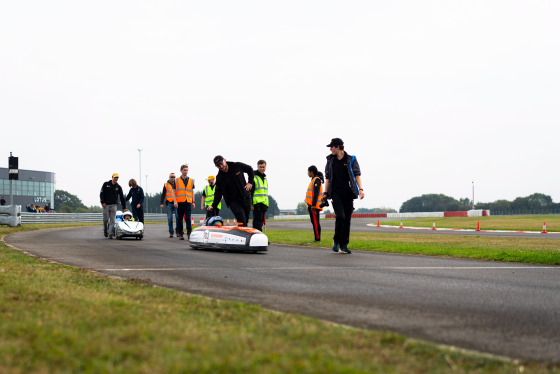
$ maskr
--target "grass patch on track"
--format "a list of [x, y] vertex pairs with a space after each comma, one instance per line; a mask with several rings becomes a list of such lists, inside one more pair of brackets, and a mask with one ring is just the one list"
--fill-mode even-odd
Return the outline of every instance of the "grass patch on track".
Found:
[[[487, 373], [560, 373], [560, 366], [504, 361], [491, 357], [445, 348], [392, 333], [355, 329], [297, 315], [273, 312], [257, 306], [191, 295], [153, 286], [144, 281], [112, 279], [71, 267], [54, 264], [27, 256], [0, 243], [0, 373], [54, 373], [73, 372], [98, 373], [386, 373], [443, 373], [452, 372]], [[0, 236], [33, 227], [0, 228]], [[41, 228], [60, 227], [64, 225], [37, 225]]]
[[[553, 265], [560, 265], [560, 239], [534, 238], [491, 237], [477, 236], [409, 234], [395, 234], [351, 232], [349, 248], [355, 250], [447, 257], [463, 258], [479, 260], [516, 262], [525, 263]], [[334, 232], [323, 231], [321, 235], [323, 239], [321, 243], [309, 243], [313, 238], [312, 230], [267, 230], [270, 241], [275, 243], [330, 248]]]
[[[481, 230], [501, 230], [524, 231], [542, 231], [545, 221], [547, 231], [554, 232], [560, 232], [560, 215], [521, 215], [519, 216], [498, 216], [476, 217], [451, 217], [403, 219], [403, 225], [407, 227], [432, 227], [434, 220], [436, 224], [436, 228], [447, 228], [476, 229], [479, 222]], [[386, 221], [381, 224], [385, 225], [392, 225], [397, 226], [401, 224], [399, 219], [394, 221]], [[377, 223], [377, 220], [372, 219], [372, 223]]]

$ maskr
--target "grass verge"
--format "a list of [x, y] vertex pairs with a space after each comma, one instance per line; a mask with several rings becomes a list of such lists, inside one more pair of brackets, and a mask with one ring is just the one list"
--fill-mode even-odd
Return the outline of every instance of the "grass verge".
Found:
[[[434, 221], [436, 224], [436, 228], [447, 228], [476, 229], [479, 222], [481, 230], [501, 230], [524, 231], [542, 231], [544, 222], [548, 231], [553, 232], [560, 232], [560, 215], [521, 215], [519, 216], [498, 216], [476, 217], [451, 217], [429, 218], [416, 218], [403, 220], [403, 224], [408, 227], [432, 227]], [[400, 220], [383, 222], [384, 225], [400, 225]], [[372, 219], [373, 224], [377, 220]]]
[[[560, 243], [559, 239], [534, 238], [521, 238], [447, 235], [397, 234], [351, 232], [349, 248], [355, 250], [448, 257], [493, 261], [501, 261], [553, 265], [560, 265]], [[266, 231], [270, 241], [275, 243], [319, 247], [331, 246], [334, 232], [322, 231], [322, 243], [309, 243], [313, 238], [311, 230], [274, 230]]]
[[[90, 272], [29, 257], [0, 243], [0, 373], [60, 373], [64, 372], [149, 373], [280, 373], [445, 373], [453, 371], [475, 373], [560, 373], [560, 366], [506, 361], [491, 357], [444, 348], [391, 333], [354, 329], [306, 317], [269, 311], [260, 307], [237, 302], [221, 301], [153, 286], [139, 280], [110, 279]], [[0, 236], [27, 228], [1, 228]], [[42, 228], [62, 225], [39, 225]]]

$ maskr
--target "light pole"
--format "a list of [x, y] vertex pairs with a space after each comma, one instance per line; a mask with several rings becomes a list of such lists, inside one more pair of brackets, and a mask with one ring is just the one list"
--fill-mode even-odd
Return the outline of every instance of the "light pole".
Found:
[[139, 179], [138, 181], [140, 185], [141, 183], [141, 154], [142, 150], [141, 149], [137, 149], [139, 152]]
[[474, 181], [472, 181], [472, 197], [473, 195], [472, 202], [472, 208], [474, 211], [475, 207], [474, 192]]

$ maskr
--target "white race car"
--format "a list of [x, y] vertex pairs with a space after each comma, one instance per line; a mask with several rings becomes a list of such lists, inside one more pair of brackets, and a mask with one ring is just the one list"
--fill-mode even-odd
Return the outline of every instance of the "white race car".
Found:
[[143, 238], [144, 228], [144, 224], [138, 221], [134, 221], [132, 215], [130, 211], [125, 211], [124, 213], [121, 211], [117, 211], [115, 223], [115, 235], [117, 239], [121, 239], [124, 237], [134, 237], [141, 240]]
[[268, 237], [260, 231], [252, 228], [237, 226], [223, 226], [223, 219], [218, 216], [207, 218], [203, 225], [196, 228], [192, 231], [189, 240], [190, 246], [194, 249], [215, 249], [227, 251], [251, 252], [268, 251]]

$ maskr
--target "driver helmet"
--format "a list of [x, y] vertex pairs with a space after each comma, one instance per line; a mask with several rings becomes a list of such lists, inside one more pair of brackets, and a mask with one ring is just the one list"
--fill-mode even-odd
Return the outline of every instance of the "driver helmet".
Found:
[[223, 224], [223, 219], [219, 216], [209, 217], [207, 224], [209, 226], [222, 226]]
[[122, 214], [122, 219], [125, 220], [130, 220], [132, 219], [132, 215], [131, 213], [127, 211]]

